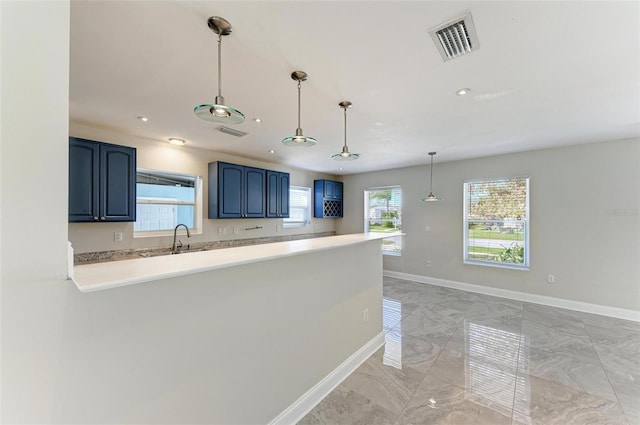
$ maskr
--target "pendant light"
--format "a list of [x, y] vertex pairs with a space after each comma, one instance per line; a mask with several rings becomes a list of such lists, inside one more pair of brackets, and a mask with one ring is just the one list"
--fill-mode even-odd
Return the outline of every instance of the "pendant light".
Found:
[[430, 190], [429, 195], [425, 198], [421, 200], [425, 202], [430, 202], [441, 201], [442, 199], [433, 194], [432, 188], [433, 178], [433, 156], [437, 153], [435, 152], [430, 152], [427, 154], [431, 157], [430, 174]]
[[303, 131], [300, 125], [300, 103], [301, 81], [305, 81], [309, 75], [303, 71], [294, 71], [291, 75], [292, 79], [298, 82], [297, 86], [298, 90], [298, 126], [295, 133], [295, 136], [290, 136], [283, 139], [282, 142], [284, 145], [289, 146], [310, 147], [313, 146], [318, 142], [315, 138], [306, 136], [303, 135]]
[[226, 106], [221, 91], [221, 44], [222, 36], [226, 36], [230, 34], [232, 30], [231, 24], [224, 18], [213, 16], [208, 19], [208, 25], [210, 29], [218, 35], [218, 93], [213, 104], [205, 104], [199, 105], [194, 108], [194, 113], [200, 118], [206, 121], [225, 124], [238, 124], [243, 122], [245, 118], [244, 114], [232, 107]]
[[359, 158], [359, 154], [349, 152], [347, 144], [347, 109], [351, 107], [352, 103], [348, 101], [343, 101], [338, 104], [344, 111], [344, 122], [345, 120], [344, 129], [344, 145], [341, 152], [336, 154], [332, 155], [332, 159], [336, 160], [341, 161], [355, 160]]

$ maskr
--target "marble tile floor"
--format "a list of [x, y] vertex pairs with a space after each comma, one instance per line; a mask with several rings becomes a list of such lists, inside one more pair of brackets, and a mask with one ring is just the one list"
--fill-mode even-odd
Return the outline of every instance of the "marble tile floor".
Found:
[[315, 424], [410, 425], [425, 424], [486, 425], [584, 425], [589, 424], [640, 425], [640, 323], [623, 320], [385, 277], [384, 282], [383, 321], [386, 343], [300, 421], [299, 425]]

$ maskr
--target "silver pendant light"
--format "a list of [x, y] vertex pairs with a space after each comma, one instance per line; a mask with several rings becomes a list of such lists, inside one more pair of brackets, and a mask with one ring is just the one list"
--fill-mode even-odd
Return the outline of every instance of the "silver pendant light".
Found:
[[218, 93], [213, 104], [207, 104], [197, 105], [194, 109], [194, 113], [201, 119], [212, 122], [226, 124], [238, 124], [243, 122], [245, 118], [244, 114], [236, 109], [225, 105], [221, 90], [221, 42], [222, 36], [226, 36], [230, 34], [232, 30], [231, 24], [224, 18], [213, 16], [208, 19], [208, 25], [211, 30], [218, 35]]
[[336, 160], [341, 161], [355, 160], [359, 158], [359, 154], [349, 152], [347, 144], [347, 109], [351, 107], [352, 103], [348, 101], [343, 101], [338, 104], [344, 111], [344, 122], [345, 120], [344, 129], [344, 145], [342, 151], [336, 154], [332, 155], [332, 159]]
[[430, 202], [441, 201], [442, 199], [433, 194], [432, 188], [433, 180], [433, 156], [437, 153], [435, 152], [430, 152], [427, 154], [431, 157], [430, 174], [430, 190], [429, 195], [425, 198], [421, 200], [425, 202]]
[[298, 90], [298, 126], [295, 133], [295, 136], [290, 136], [283, 139], [282, 142], [284, 145], [289, 146], [310, 147], [313, 146], [318, 142], [315, 138], [303, 135], [303, 131], [300, 125], [300, 103], [301, 81], [305, 81], [309, 75], [303, 71], [294, 71], [291, 75], [292, 79], [298, 82], [297, 86]]

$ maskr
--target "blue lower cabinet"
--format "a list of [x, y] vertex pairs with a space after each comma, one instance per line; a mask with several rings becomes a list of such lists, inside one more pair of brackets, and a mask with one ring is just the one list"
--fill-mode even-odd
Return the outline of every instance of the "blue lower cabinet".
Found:
[[134, 148], [76, 138], [70, 138], [69, 151], [69, 222], [128, 222], [135, 221], [136, 205], [136, 149]]
[[221, 162], [211, 162], [209, 166], [209, 193], [208, 218], [212, 219], [225, 218], [266, 218], [266, 170]]
[[314, 180], [314, 218], [339, 218], [343, 217], [343, 183], [329, 180]]

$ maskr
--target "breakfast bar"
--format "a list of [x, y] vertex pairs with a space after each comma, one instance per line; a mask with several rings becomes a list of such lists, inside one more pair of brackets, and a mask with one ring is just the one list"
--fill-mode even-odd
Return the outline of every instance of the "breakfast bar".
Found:
[[[64, 378], [70, 387], [81, 391], [93, 382], [109, 382], [118, 370], [127, 370], [136, 384], [91, 389], [99, 399], [107, 396], [118, 389], [117, 422], [143, 423], [160, 416], [166, 423], [222, 423], [226, 424], [269, 423], [293, 423], [385, 342], [382, 327], [382, 238], [389, 235], [371, 234], [343, 235], [83, 265], [73, 266], [73, 283], [69, 283], [67, 304], [86, 313], [83, 321], [70, 325], [69, 332], [86, 328], [86, 337], [73, 337], [79, 349], [66, 351], [62, 358], [80, 372]], [[64, 404], [81, 395], [73, 391], [56, 397]], [[77, 422], [89, 422], [91, 418], [78, 411]], [[99, 338], [99, 344], [86, 345], [83, 338]], [[119, 347], [115, 359], [104, 347]]]
[[380, 239], [395, 235], [376, 233], [360, 233], [318, 238], [237, 247], [193, 252], [183, 254], [131, 259], [110, 262], [79, 265], [73, 266], [72, 279], [81, 292], [90, 292], [130, 285], [236, 266], [291, 256], [304, 254], [362, 243], [368, 241]]

